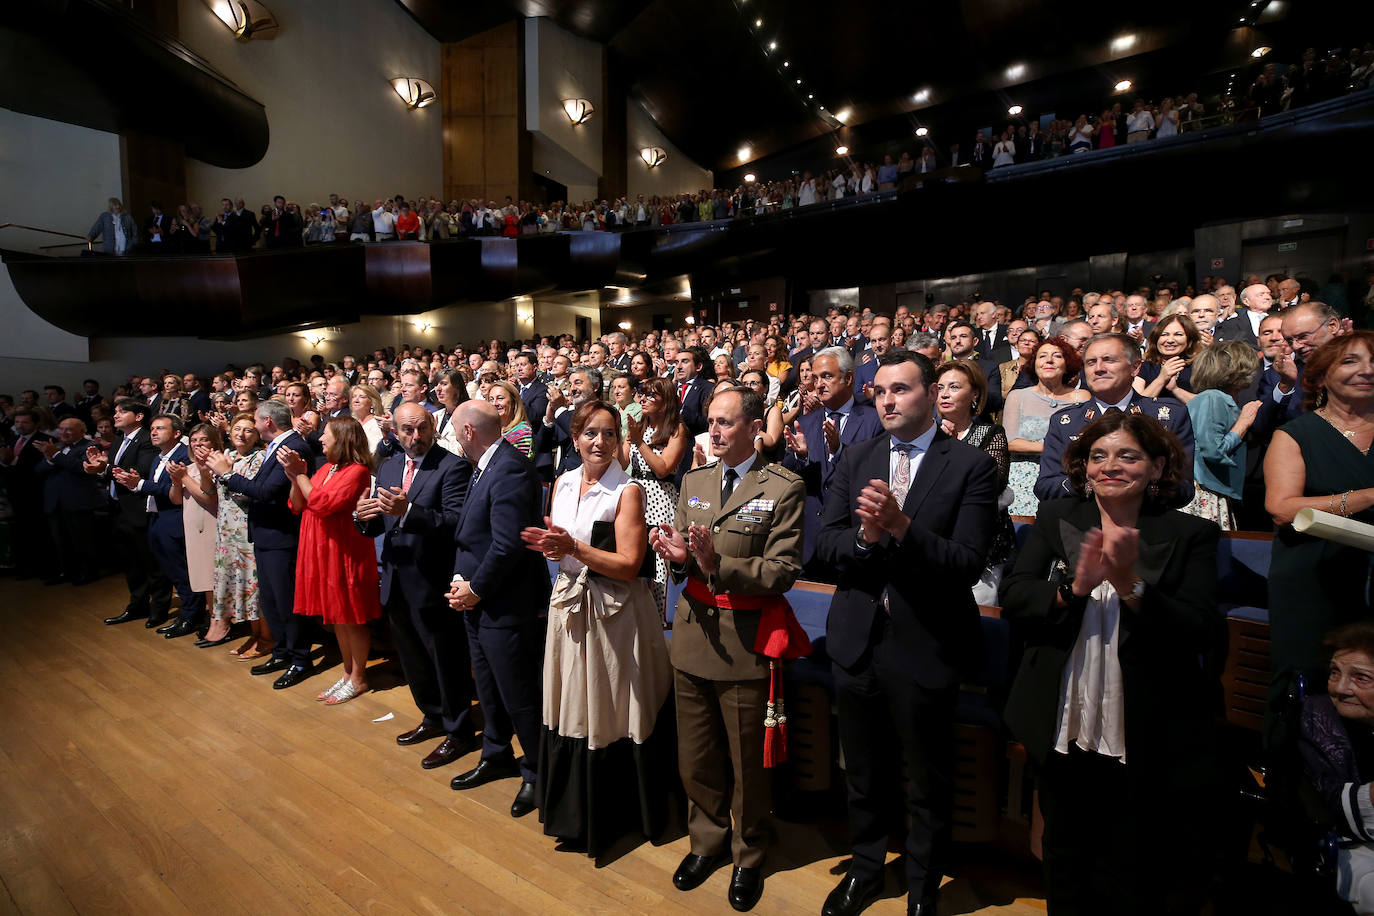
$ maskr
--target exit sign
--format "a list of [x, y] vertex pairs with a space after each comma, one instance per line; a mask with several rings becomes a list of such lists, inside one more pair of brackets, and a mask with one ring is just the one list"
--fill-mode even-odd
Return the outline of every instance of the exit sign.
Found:
[[1280, 243], [1277, 247], [1278, 252], [1287, 252], [1296, 251], [1298, 247], [1297, 242], [1289, 242], [1287, 243]]

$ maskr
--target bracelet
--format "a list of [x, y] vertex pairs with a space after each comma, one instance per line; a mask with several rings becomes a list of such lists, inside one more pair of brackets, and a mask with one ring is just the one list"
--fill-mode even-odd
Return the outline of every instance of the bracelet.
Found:
[[1333, 513], [1334, 509], [1336, 494], [1329, 494], [1328, 500], [1327, 513]]
[[1348, 517], [1347, 500], [1353, 491], [1347, 490], [1341, 494], [1340, 507], [1340, 515], [1343, 517]]
[[578, 541], [574, 538], [572, 541], [572, 545], [570, 553], [576, 559], [578, 555]]

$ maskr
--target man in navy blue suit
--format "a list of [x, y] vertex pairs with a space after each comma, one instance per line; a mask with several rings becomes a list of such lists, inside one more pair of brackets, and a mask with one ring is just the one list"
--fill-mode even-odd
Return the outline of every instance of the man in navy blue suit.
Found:
[[[538, 354], [529, 350], [520, 352], [514, 359], [515, 379], [528, 421], [532, 427], [536, 427], [547, 412], [549, 399], [547, 384], [538, 379]], [[553, 480], [553, 459], [551, 451], [536, 449], [534, 455], [535, 464], [544, 483]]]
[[680, 417], [693, 437], [706, 431], [706, 420], [705, 401], [712, 387], [700, 374], [703, 367], [700, 348], [687, 348], [680, 351], [676, 358], [674, 369], [674, 379], [681, 407]]
[[398, 745], [409, 746], [442, 736], [445, 740], [421, 761], [426, 770], [447, 764], [476, 748], [470, 708], [474, 692], [464, 620], [449, 607], [446, 597], [453, 568], [453, 536], [472, 475], [470, 463], [435, 445], [434, 416], [419, 405], [403, 404], [393, 413], [393, 427], [401, 450], [377, 469], [377, 496], [363, 495], [354, 514], [359, 530], [368, 537], [381, 537], [381, 601], [391, 623], [392, 636], [413, 698], [423, 717], [418, 726], [396, 737]]
[[[859, 404], [873, 405], [871, 389], [881, 357], [889, 351], [891, 337], [891, 326], [885, 320], [876, 322], [871, 327], [868, 340], [872, 348], [868, 351], [872, 356], [868, 362], [860, 363], [855, 370], [854, 397]], [[856, 356], [856, 360], [861, 358]]]
[[[552, 478], [579, 467], [582, 460], [573, 445], [570, 426], [572, 416], [577, 407], [587, 399], [598, 397], [602, 387], [601, 375], [596, 369], [580, 366], [568, 373], [569, 395], [566, 400], [558, 386], [547, 389], [547, 405], [536, 428], [536, 468], [539, 467], [539, 455], [548, 454], [548, 464], [554, 468]], [[535, 426], [536, 421], [532, 416], [529, 421]]]
[[[451, 787], [457, 790], [473, 788], [501, 778], [520, 775], [523, 782], [511, 806], [512, 817], [522, 817], [536, 808], [535, 784], [541, 723], [542, 655], [551, 582], [543, 556], [526, 548], [519, 534], [526, 528], [543, 525], [541, 483], [531, 461], [501, 436], [501, 421], [493, 406], [484, 402], [468, 401], [458, 407], [454, 419], [456, 437], [475, 468], [455, 534], [456, 550], [453, 582], [447, 597], [451, 607], [463, 613], [472, 659], [477, 695], [485, 718], [481, 759], [475, 768], [452, 779]], [[524, 755], [517, 765], [510, 742], [518, 735]]]
[[1093, 337], [1084, 347], [1084, 382], [1093, 397], [1078, 404], [1058, 410], [1051, 417], [1043, 448], [1039, 475], [1034, 486], [1034, 494], [1041, 500], [1057, 499], [1078, 495], [1070, 488], [1069, 479], [1063, 465], [1063, 451], [1089, 421], [1113, 410], [1144, 414], [1157, 420], [1177, 436], [1188, 457], [1186, 469], [1188, 479], [1180, 483], [1176, 498], [1182, 506], [1191, 501], [1194, 493], [1191, 480], [1194, 439], [1190, 418], [1186, 406], [1171, 398], [1149, 398], [1134, 391], [1132, 384], [1140, 366], [1141, 354], [1133, 339], [1122, 333], [1109, 333]]
[[[884, 434], [846, 449], [834, 476], [816, 554], [840, 573], [827, 621], [827, 652], [833, 662], [841, 745], [845, 757], [853, 856], [846, 876], [824, 902], [824, 916], [854, 916], [882, 891], [886, 851], [893, 832], [905, 832], [908, 912], [933, 916], [942, 875], [946, 871], [953, 822], [954, 710], [960, 679], [982, 667], [984, 651], [978, 609], [970, 591], [984, 567], [993, 535], [997, 494], [996, 465], [988, 454], [942, 433], [933, 419], [934, 367], [924, 356], [900, 350], [883, 358], [874, 386]], [[906, 810], [898, 802], [906, 775]]]
[[282, 402], [270, 400], [258, 405], [254, 423], [267, 450], [257, 475], [249, 478], [232, 472], [232, 459], [220, 452], [212, 453], [210, 468], [229, 490], [249, 496], [248, 533], [257, 564], [261, 610], [276, 640], [271, 659], [250, 669], [255, 676], [282, 672], [272, 686], [278, 690], [294, 686], [311, 674], [309, 633], [294, 611], [295, 572], [300, 520], [288, 505], [292, 482], [277, 459], [277, 450], [288, 447], [311, 463], [312, 453], [304, 439], [293, 429], [290, 409]]
[[95, 445], [87, 436], [85, 423], [76, 417], [68, 417], [59, 423], [57, 442], [45, 439], [33, 441], [34, 453], [43, 457], [33, 465], [34, 476], [41, 486], [43, 500], [57, 557], [57, 581], [67, 581], [74, 585], [84, 585], [96, 579], [96, 552], [94, 543], [95, 513], [106, 502], [99, 483], [84, 470], [87, 449]]
[[807, 579], [833, 581], [833, 569], [815, 558], [816, 539], [835, 468], [847, 447], [872, 438], [882, 432], [881, 424], [873, 407], [856, 403], [854, 395], [854, 365], [849, 351], [843, 347], [831, 347], [820, 350], [811, 358], [816, 394], [823, 408], [803, 415], [785, 434], [787, 449], [782, 464], [802, 477], [806, 490], [806, 501], [804, 511], [803, 574]]
[[112, 473], [116, 480], [144, 498], [148, 519], [147, 535], [151, 551], [164, 575], [172, 584], [180, 600], [181, 607], [178, 619], [156, 631], [168, 638], [177, 638], [195, 632], [205, 611], [204, 596], [191, 588], [186, 558], [184, 529], [181, 504], [173, 502], [170, 497], [172, 477], [168, 466], [174, 463], [184, 465], [189, 461], [188, 449], [179, 441], [184, 430], [179, 416], [161, 415], [154, 418], [149, 429], [150, 442], [160, 451], [147, 479], [142, 479], [138, 471], [116, 469]]

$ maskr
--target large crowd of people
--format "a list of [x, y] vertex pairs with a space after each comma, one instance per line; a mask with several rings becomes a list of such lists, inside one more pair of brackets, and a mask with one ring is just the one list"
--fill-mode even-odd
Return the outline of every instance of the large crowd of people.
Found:
[[[1374, 523], [1374, 339], [1296, 279], [1279, 275], [1115, 290], [1046, 291], [1009, 304], [983, 298], [882, 312], [859, 308], [580, 340], [568, 335], [421, 348], [227, 367], [211, 378], [167, 367], [104, 387], [90, 378], [74, 400], [60, 384], [0, 397], [0, 471], [10, 507], [11, 572], [56, 586], [85, 587], [112, 570], [124, 575], [129, 599], [107, 626], [139, 622], [170, 641], [194, 635], [286, 690], [313, 676], [312, 647], [337, 642], [340, 676], [315, 699], [337, 708], [368, 691], [368, 658], [383, 618], [421, 718], [396, 743], [434, 743], [419, 763], [432, 770], [480, 750], [476, 764], [450, 781], [455, 790], [514, 779], [513, 817], [538, 811], [546, 834], [594, 856], [624, 834], [658, 835], [681, 786], [692, 847], [672, 879], [685, 892], [730, 863], [729, 904], [743, 912], [759, 900], [772, 833], [769, 769], [786, 758], [782, 665], [813, 650], [784, 597], [799, 577], [835, 584], [824, 650], [833, 671], [853, 858], [822, 912], [856, 914], [879, 893], [890, 836], [902, 835], [911, 912], [933, 913], [952, 835], [955, 702], [961, 681], [984, 664], [978, 605], [1000, 604], [1025, 650], [1003, 717], [1037, 766], [1049, 904], [1066, 912], [1196, 912], [1207, 892], [1222, 785], [1214, 708], [1220, 616], [1215, 555], [1223, 529], [1276, 530], [1270, 596], [1276, 705], [1296, 672], [1334, 699], [1310, 705], [1328, 751], [1368, 722], [1370, 669], [1368, 554], [1295, 531], [1290, 522], [1303, 507]], [[1347, 897], [1369, 913], [1374, 769], [1364, 739], [1318, 782], [1359, 794], [1345, 809]]]

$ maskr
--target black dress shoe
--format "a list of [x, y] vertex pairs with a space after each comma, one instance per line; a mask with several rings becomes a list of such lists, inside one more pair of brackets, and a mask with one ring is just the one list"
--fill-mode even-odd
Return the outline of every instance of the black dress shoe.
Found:
[[474, 769], [453, 778], [450, 784], [453, 790], [464, 790], [474, 788], [497, 780], [519, 776], [521, 772], [514, 760], [482, 759]]
[[169, 616], [168, 611], [161, 611], [150, 614], [145, 622], [145, 628], [154, 629], [167, 623]]
[[296, 685], [305, 679], [313, 673], [313, 669], [305, 666], [295, 665], [290, 665], [285, 671], [272, 685], [277, 690], [286, 689]]
[[450, 735], [445, 738], [435, 749], [422, 759], [421, 766], [426, 769], [433, 769], [449, 764], [476, 749], [476, 742], [470, 737], [459, 737]]
[[679, 891], [690, 891], [698, 887], [718, 868], [731, 858], [729, 851], [712, 856], [703, 856], [690, 853], [685, 856], [673, 876], [673, 884]]
[[913, 902], [909, 900], [908, 909], [908, 916], [936, 916], [937, 910], [937, 898], [923, 898]]
[[728, 900], [733, 909], [740, 912], [746, 912], [752, 909], [760, 899], [763, 888], [763, 878], [761, 868], [734, 867], [728, 893]]
[[164, 635], [179, 627], [180, 619], [175, 619], [160, 627], [156, 628], [156, 632], [160, 635]]
[[536, 799], [535, 782], [523, 782], [511, 806], [511, 817], [516, 818], [523, 817], [536, 809]]
[[157, 631], [162, 633], [166, 639], [171, 639], [183, 637], [191, 634], [195, 632], [197, 628], [197, 624], [192, 620], [180, 619], [167, 628], [161, 628]]
[[267, 661], [254, 666], [250, 670], [251, 675], [265, 675], [274, 673], [286, 669], [290, 663], [284, 658], [272, 658]]
[[104, 624], [108, 626], [120, 624], [143, 618], [148, 615], [146, 611], [141, 611], [131, 608], [126, 608], [124, 611], [117, 615], [110, 617], [104, 618]]
[[443, 737], [447, 735], [441, 726], [422, 722], [410, 731], [397, 736], [396, 741], [399, 746], [409, 746], [439, 737]]
[[846, 875], [827, 897], [822, 910], [822, 916], [855, 916], [876, 899], [883, 889], [883, 881], [881, 873], [874, 878], [866, 880], [851, 874]]

